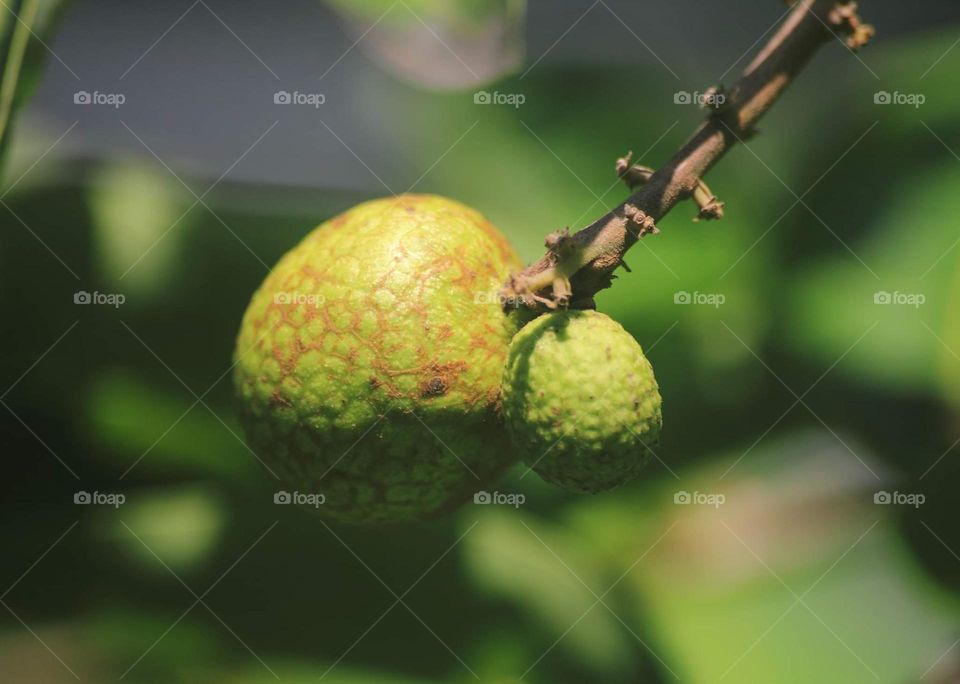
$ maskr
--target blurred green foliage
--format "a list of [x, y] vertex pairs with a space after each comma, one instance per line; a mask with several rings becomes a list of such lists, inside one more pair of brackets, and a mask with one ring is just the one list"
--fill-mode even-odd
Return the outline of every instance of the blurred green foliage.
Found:
[[57, 25], [62, 12], [67, 4], [66, 0], [52, 0], [42, 3], [38, 0], [11, 0], [10, 5], [4, 4], [4, 10], [0, 15], [0, 156], [5, 152], [14, 112], [26, 102], [34, 90], [39, 80], [42, 66], [46, 58], [40, 35], [50, 36]]

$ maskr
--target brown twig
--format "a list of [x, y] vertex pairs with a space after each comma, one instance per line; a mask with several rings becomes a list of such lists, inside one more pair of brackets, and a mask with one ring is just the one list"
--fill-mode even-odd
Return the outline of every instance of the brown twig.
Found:
[[539, 311], [563, 307], [592, 308], [595, 292], [610, 286], [615, 269], [622, 264], [626, 251], [645, 235], [659, 232], [655, 223], [680, 201], [692, 196], [699, 204], [699, 218], [721, 218], [723, 206], [703, 183], [702, 177], [735, 143], [753, 136], [754, 126], [824, 42], [836, 35], [851, 49], [860, 48], [873, 34], [873, 28], [859, 21], [854, 0], [799, 0], [785, 22], [746, 69], [737, 83], [730, 89], [714, 88], [708, 93], [712, 112], [677, 153], [656, 172], [630, 164], [629, 156], [617, 161], [617, 172], [631, 188], [640, 183], [639, 187], [626, 201], [575, 234], [550, 234], [545, 256], [508, 280], [501, 293], [508, 305], [520, 304]]

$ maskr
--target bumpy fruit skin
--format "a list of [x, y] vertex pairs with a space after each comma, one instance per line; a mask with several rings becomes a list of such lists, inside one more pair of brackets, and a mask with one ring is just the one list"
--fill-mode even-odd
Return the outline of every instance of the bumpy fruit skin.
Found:
[[502, 381], [504, 416], [522, 459], [545, 480], [576, 492], [598, 492], [612, 489], [636, 477], [653, 453], [649, 449], [658, 444], [662, 423], [661, 398], [652, 368], [635, 339], [615, 321], [595, 311], [574, 311], [544, 315], [525, 326], [512, 341]]
[[321, 514], [348, 522], [390, 522], [420, 519], [459, 505], [510, 465], [508, 438], [499, 421], [499, 383], [510, 339], [516, 330], [515, 319], [503, 315], [494, 295], [508, 274], [520, 264], [517, 255], [499, 231], [474, 210], [452, 200], [430, 195], [408, 195], [365, 202], [322, 224], [283, 257], [253, 297], [244, 316], [236, 347], [234, 383], [250, 448], [288, 485], [302, 493], [324, 493]]

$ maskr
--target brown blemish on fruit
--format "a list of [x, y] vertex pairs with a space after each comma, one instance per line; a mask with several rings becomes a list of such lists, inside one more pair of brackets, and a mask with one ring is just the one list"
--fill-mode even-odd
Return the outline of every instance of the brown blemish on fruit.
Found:
[[444, 378], [440, 376], [434, 376], [428, 380], [419, 384], [420, 393], [422, 397], [434, 397], [444, 395], [447, 391], [448, 387]]
[[279, 389], [280, 388], [275, 388], [272, 393], [270, 399], [270, 404], [271, 408], [292, 408], [292, 403], [287, 398], [283, 396]]

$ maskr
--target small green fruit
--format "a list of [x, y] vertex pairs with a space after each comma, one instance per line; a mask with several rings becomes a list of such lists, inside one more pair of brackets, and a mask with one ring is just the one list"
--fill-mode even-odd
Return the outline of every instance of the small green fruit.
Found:
[[419, 519], [459, 505], [505, 469], [511, 461], [508, 438], [498, 421], [499, 383], [509, 342], [518, 324], [501, 312], [495, 293], [519, 259], [502, 234], [476, 211], [456, 202], [436, 196], [408, 195], [366, 202], [322, 224], [283, 257], [253, 297], [243, 319], [236, 347], [234, 380], [250, 448], [288, 485], [303, 493], [325, 495], [319, 512], [347, 522], [380, 522]]
[[636, 477], [652, 454], [651, 448], [658, 443], [662, 424], [661, 398], [652, 368], [635, 339], [614, 320], [594, 311], [572, 311], [541, 316], [521, 329], [511, 343], [502, 383], [503, 409], [510, 432], [523, 460], [545, 480], [577, 492], [601, 492], [621, 485]]

